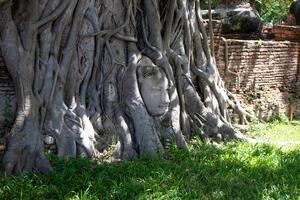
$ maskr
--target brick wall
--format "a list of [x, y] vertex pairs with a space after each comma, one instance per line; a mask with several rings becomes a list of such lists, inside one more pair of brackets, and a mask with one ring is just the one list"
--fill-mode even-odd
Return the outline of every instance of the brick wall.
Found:
[[300, 104], [299, 99], [295, 101], [295, 88], [297, 84], [300, 84], [299, 73], [300, 44], [295, 42], [281, 41], [239, 40], [229, 39], [227, 40], [228, 48], [228, 62], [227, 69], [228, 69], [239, 74], [239, 78], [226, 72], [225, 57], [225, 46], [224, 42], [220, 43], [220, 46], [217, 58], [217, 65], [226, 85], [233, 93], [238, 94], [239, 98], [245, 106], [250, 108], [255, 111], [258, 117], [264, 119], [269, 118], [274, 115], [287, 114], [292, 103], [296, 104], [296, 109], [294, 114], [299, 114], [299, 110]]
[[274, 26], [273, 29], [274, 35], [274, 39], [278, 41], [289, 41], [300, 42], [300, 27], [298, 26], [293, 26], [281, 25], [277, 25], [279, 26]]
[[218, 49], [216, 54], [217, 66], [224, 81], [229, 90], [236, 94], [244, 106], [256, 111], [256, 115], [261, 118], [268, 118], [274, 115], [283, 114], [287, 115], [292, 103], [294, 106], [294, 115], [300, 116], [300, 102], [299, 98], [300, 90], [300, 43], [296, 42], [300, 37], [300, 27], [284, 26], [274, 26], [276, 41], [270, 41], [254, 40], [248, 37], [244, 39], [243, 35], [234, 36], [232, 35], [221, 35], [221, 30], [218, 25], [219, 21], [215, 21], [214, 25], [215, 37], [220, 38], [225, 36], [228, 46], [228, 69], [239, 74], [239, 79], [235, 76], [225, 72], [225, 43], [220, 40], [216, 45]]
[[[222, 29], [222, 25], [220, 20], [212, 20], [213, 31], [214, 35], [214, 48], [215, 52], [218, 52], [219, 48], [219, 45], [221, 41], [222, 33], [221, 35]], [[210, 43], [209, 31], [208, 20], [204, 20], [204, 24], [207, 31], [207, 35], [209, 39], [208, 43], [209, 42]]]
[[227, 40], [228, 48], [228, 69], [232, 71], [237, 72], [240, 76], [240, 83], [238, 86], [238, 79], [230, 75], [225, 75], [225, 51], [224, 42], [221, 43], [217, 58], [217, 65], [220, 71], [220, 73], [224, 78], [225, 82], [228, 82], [229, 90], [236, 91], [240, 87], [241, 90], [250, 89], [258, 89], [267, 87], [270, 88], [277, 88], [283, 91], [287, 91], [291, 92], [294, 88], [297, 77], [300, 49], [300, 45], [297, 43], [286, 41], [282, 42], [249, 40], [234, 40], [231, 39]]

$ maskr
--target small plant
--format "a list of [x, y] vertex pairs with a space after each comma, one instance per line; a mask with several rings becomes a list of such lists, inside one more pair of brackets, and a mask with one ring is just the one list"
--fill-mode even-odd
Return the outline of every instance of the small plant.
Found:
[[260, 39], [256, 41], [255, 42], [255, 46], [257, 47], [261, 47], [263, 43], [264, 42]]
[[289, 122], [289, 120], [287, 116], [283, 115], [279, 115], [275, 116], [272, 116], [268, 121], [269, 123], [276, 124], [288, 124]]

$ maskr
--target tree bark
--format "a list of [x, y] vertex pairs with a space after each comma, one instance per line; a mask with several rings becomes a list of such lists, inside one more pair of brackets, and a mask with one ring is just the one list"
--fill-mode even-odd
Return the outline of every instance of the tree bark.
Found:
[[228, 110], [229, 106], [243, 114], [241, 107], [226, 90], [217, 70], [214, 59], [210, 52], [206, 33], [202, 20], [199, 0], [186, 1], [182, 0], [146, 0], [142, 1], [134, 0], [40, 0], [18, 1], [0, 1], [0, 45], [3, 56], [16, 87], [18, 112], [3, 162], [5, 171], [8, 175], [19, 172], [35, 170], [43, 173], [52, 169], [44, 153], [43, 136], [52, 136], [55, 140], [58, 155], [63, 158], [81, 155], [92, 157], [104, 149], [97, 148], [104, 133], [109, 132], [116, 136], [118, 143], [114, 156], [124, 159], [133, 159], [145, 154], [153, 156], [164, 153], [173, 141], [179, 148], [187, 149], [187, 139], [193, 136], [196, 130], [201, 130], [201, 137], [219, 140], [236, 138], [236, 134], [231, 125]]

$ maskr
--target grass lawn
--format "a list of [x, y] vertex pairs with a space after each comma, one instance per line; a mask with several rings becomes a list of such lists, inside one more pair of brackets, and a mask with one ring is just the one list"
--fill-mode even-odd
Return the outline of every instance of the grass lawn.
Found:
[[264, 142], [271, 144], [274, 144], [281, 147], [282, 149], [287, 150], [288, 150], [292, 148], [298, 148], [296, 147], [300, 145], [300, 120], [296, 120], [291, 122], [284, 120], [277, 119], [269, 123], [263, 123], [253, 124], [250, 126], [250, 130], [246, 133], [257, 138], [258, 138]]
[[[172, 148], [165, 159], [160, 158], [152, 159], [146, 157], [130, 162], [126, 161], [110, 163], [91, 161], [82, 158], [63, 161], [55, 157], [50, 158], [56, 172], [47, 175], [27, 174], [11, 178], [0, 176], [0, 199], [109, 199], [252, 199], [300, 199], [300, 146], [284, 151], [279, 147], [265, 144], [231, 143], [219, 146], [203, 143], [198, 139], [191, 141], [189, 153]], [[263, 138], [270, 137], [273, 142], [286, 138], [283, 136], [277, 137], [277, 134], [271, 131], [269, 136], [261, 132], [255, 132]], [[299, 127], [288, 124], [280, 126], [291, 127], [291, 133], [293, 140], [299, 138], [297, 132], [293, 132], [294, 128], [299, 130]], [[282, 129], [272, 124], [269, 128], [285, 133], [287, 129]], [[263, 128], [262, 131], [268, 131], [268, 128]], [[254, 134], [253, 127], [250, 133]]]

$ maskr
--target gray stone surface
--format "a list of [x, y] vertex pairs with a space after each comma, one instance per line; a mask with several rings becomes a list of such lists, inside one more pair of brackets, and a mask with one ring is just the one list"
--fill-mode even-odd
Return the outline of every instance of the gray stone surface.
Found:
[[[260, 19], [260, 17], [257, 11], [251, 8], [219, 8], [221, 9], [216, 9], [212, 11], [213, 20], [214, 19], [221, 20], [222, 26], [222, 33], [225, 34], [255, 34], [260, 33], [260, 32], [262, 28], [262, 23]], [[204, 18], [208, 18], [208, 11], [204, 10], [202, 13], [203, 17]]]

